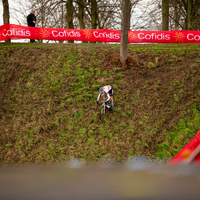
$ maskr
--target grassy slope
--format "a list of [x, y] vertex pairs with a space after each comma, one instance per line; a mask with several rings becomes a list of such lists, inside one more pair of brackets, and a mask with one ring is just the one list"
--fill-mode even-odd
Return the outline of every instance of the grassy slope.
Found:
[[[57, 162], [75, 157], [91, 162], [106, 161], [112, 159], [116, 161], [123, 161], [134, 155], [145, 155], [150, 157], [163, 159], [165, 162], [175, 155], [192, 139], [199, 130], [200, 112], [200, 69], [200, 45], [129, 45], [129, 51], [128, 68], [122, 69], [119, 60], [119, 45], [88, 44], [71, 45], [55, 44], [36, 44], [32, 45], [18, 44], [1, 44], [0, 51], [0, 164], [12, 163], [17, 164], [29, 162], [37, 163], [44, 162]], [[110, 111], [104, 124], [99, 121], [99, 108], [96, 104], [96, 98], [98, 94], [98, 88], [107, 84], [113, 85], [114, 89], [116, 104], [113, 112]]]

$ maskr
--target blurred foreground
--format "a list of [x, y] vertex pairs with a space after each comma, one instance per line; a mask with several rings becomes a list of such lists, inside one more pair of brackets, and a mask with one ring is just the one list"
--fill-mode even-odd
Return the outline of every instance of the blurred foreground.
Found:
[[48, 200], [52, 199], [61, 200], [74, 200], [78, 199], [85, 200], [96, 199], [94, 200], [121, 199], [159, 199], [200, 199], [200, 166], [196, 165], [188, 165], [184, 164], [168, 166], [155, 164], [150, 164], [143, 162], [135, 161], [122, 165], [116, 165], [110, 164], [95, 166], [84, 166], [78, 160], [74, 160], [64, 165], [32, 166], [24, 167], [0, 167], [0, 199], [5, 200], [11, 199], [16, 200]]

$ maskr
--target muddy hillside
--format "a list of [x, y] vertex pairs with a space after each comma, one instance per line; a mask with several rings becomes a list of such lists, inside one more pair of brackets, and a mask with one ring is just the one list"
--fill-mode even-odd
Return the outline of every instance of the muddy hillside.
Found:
[[[174, 157], [197, 133], [200, 129], [200, 45], [176, 45], [172, 44], [164, 45], [153, 44], [137, 45], [129, 45], [129, 55], [126, 68], [122, 67], [119, 59], [120, 45], [97, 44], [0, 44], [0, 164], [48, 163], [65, 161], [69, 159], [77, 158], [84, 162], [93, 163], [112, 161], [123, 162], [140, 155], [146, 156], [150, 159], [165, 163]], [[99, 88], [108, 84], [114, 88], [115, 105], [113, 111], [109, 111], [104, 122], [100, 122], [100, 105], [95, 104]]]

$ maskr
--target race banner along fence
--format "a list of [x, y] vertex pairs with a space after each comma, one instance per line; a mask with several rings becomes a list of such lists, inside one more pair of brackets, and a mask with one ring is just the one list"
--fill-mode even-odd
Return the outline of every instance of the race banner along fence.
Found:
[[178, 153], [167, 165], [178, 164], [182, 163], [183, 162], [187, 162], [191, 161], [192, 163], [196, 163], [200, 164], [200, 150], [199, 152], [200, 144], [200, 130], [195, 137]]
[[[110, 30], [106, 29], [91, 29], [93, 30], [85, 29], [60, 29], [48, 28], [34, 27], [22, 26], [10, 24], [7, 24], [0, 26], [0, 41], [6, 41], [9, 39], [27, 39], [50, 40], [74, 40], [79, 41], [102, 42], [120, 42], [121, 31]], [[128, 36], [128, 42], [131, 43], [200, 43], [200, 31], [129, 31]]]

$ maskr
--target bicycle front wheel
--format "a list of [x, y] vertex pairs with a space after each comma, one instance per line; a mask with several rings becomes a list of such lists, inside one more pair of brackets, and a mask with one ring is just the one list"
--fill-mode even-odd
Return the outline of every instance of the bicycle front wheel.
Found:
[[100, 120], [103, 122], [105, 120], [106, 116], [106, 107], [104, 106], [102, 106], [100, 112]]

